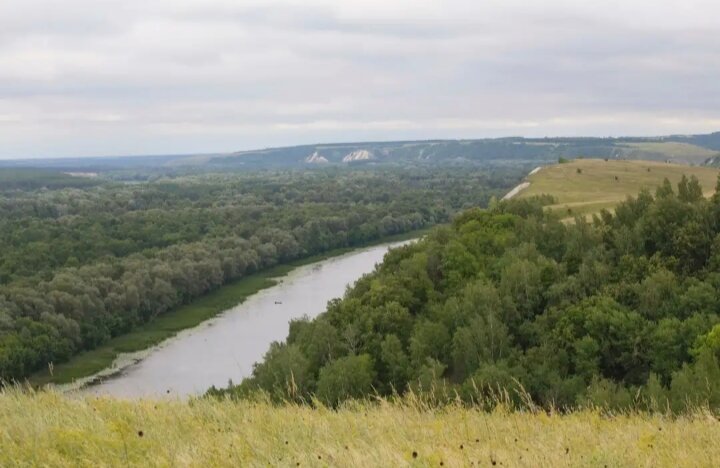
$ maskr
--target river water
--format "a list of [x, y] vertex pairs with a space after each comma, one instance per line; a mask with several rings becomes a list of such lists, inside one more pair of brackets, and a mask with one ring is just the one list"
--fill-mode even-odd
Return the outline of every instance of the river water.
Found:
[[304, 316], [314, 317], [324, 311], [329, 300], [342, 296], [346, 288], [364, 274], [372, 271], [375, 265], [380, 262], [389, 248], [404, 243], [394, 243], [367, 248], [297, 268], [281, 279], [278, 284], [254, 294], [245, 301], [196, 327], [182, 332], [147, 352], [140, 361], [125, 368], [117, 374], [81, 390], [83, 394], [108, 395], [120, 397], [168, 397], [175, 398], [204, 393], [210, 386], [225, 387], [230, 379], [236, 383], [251, 374], [253, 364], [261, 359], [273, 341], [282, 341], [287, 337], [290, 320]]

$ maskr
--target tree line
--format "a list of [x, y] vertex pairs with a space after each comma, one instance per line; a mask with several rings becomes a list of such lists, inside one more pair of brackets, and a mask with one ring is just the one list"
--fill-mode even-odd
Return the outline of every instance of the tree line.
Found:
[[84, 350], [90, 350], [228, 282], [281, 263], [338, 248], [349, 247], [447, 221], [459, 208], [485, 204], [517, 179], [518, 173], [510, 171], [492, 174], [475, 171], [342, 171], [305, 171], [278, 173], [214, 174], [166, 179], [141, 184], [101, 183], [86, 187], [14, 189], [0, 191], [0, 239], [4, 247], [0, 252], [0, 380], [21, 379], [51, 363], [59, 363]]
[[247, 398], [262, 390], [274, 400], [308, 402], [315, 397], [332, 406], [349, 399], [412, 392], [434, 402], [463, 400], [469, 404], [492, 405], [500, 398], [513, 404], [571, 409], [581, 405], [599, 405], [613, 409], [634, 408], [683, 410], [694, 405], [720, 406], [720, 192], [705, 200], [698, 180], [683, 178], [676, 188], [666, 180], [653, 196], [647, 190], [619, 205], [613, 214], [605, 210], [590, 221], [579, 217], [570, 225], [544, 209], [550, 197], [503, 201], [486, 210], [473, 208], [458, 215], [450, 225], [436, 228], [421, 241], [391, 251], [373, 273], [367, 275], [316, 319], [293, 321], [286, 343], [274, 343], [248, 379], [238, 385], [209, 392]]

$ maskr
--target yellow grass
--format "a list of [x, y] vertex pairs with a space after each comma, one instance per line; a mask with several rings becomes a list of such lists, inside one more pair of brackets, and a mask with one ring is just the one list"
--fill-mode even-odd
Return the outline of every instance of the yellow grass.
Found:
[[[527, 178], [531, 185], [517, 196], [528, 197], [543, 194], [552, 194], [559, 202], [550, 208], [565, 213], [570, 217], [599, 212], [602, 208], [611, 209], [629, 196], [636, 196], [644, 187], [653, 191], [667, 178], [673, 183], [674, 189], [684, 173], [688, 177], [695, 175], [699, 180], [707, 197], [714, 192], [719, 170], [714, 168], [690, 166], [649, 161], [606, 161], [599, 159], [578, 159], [565, 164], [561, 164], [544, 167], [538, 172]], [[576, 173], [579, 168], [581, 173]]]
[[422, 409], [416, 404], [359, 404], [337, 411], [297, 406], [274, 407], [266, 403], [218, 401], [125, 401], [107, 398], [74, 399], [54, 393], [26, 395], [12, 390], [0, 395], [0, 466], [200, 466], [338, 466], [342, 467], [407, 466], [494, 466], [547, 467], [593, 466], [623, 467], [636, 466], [716, 466], [720, 456], [720, 424], [712, 415], [700, 411], [674, 419], [660, 415], [636, 414], [604, 417], [598, 412], [587, 410], [565, 415], [538, 413], [511, 413], [499, 410], [492, 413], [454, 407], [437, 410]]

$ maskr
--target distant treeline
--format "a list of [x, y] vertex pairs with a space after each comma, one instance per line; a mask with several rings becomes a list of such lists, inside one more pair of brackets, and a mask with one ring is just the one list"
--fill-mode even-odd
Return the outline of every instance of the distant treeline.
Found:
[[274, 265], [337, 248], [353, 246], [448, 221], [454, 212], [470, 206], [482, 206], [516, 182], [521, 174], [512, 171], [489, 174], [469, 170], [332, 171], [207, 175], [136, 184], [104, 184], [92, 187], [51, 190], [16, 190], [0, 193], [0, 364], [0, 379], [20, 379], [39, 369], [95, 347], [225, 283]]
[[580, 218], [568, 226], [543, 210], [543, 198], [504, 201], [488, 210], [473, 209], [460, 214], [449, 227], [438, 227], [421, 242], [393, 250], [373, 274], [367, 275], [316, 319], [293, 321], [287, 343], [274, 343], [251, 377], [235, 387], [216, 393], [246, 396], [263, 389], [275, 400], [310, 401], [315, 395], [330, 406], [348, 399], [412, 391], [432, 401], [455, 401], [458, 397], [469, 403], [486, 404], [509, 398], [516, 405], [536, 404], [563, 409], [596, 404], [612, 408], [669, 408], [679, 411], [698, 404], [720, 409], [720, 194], [704, 200], [698, 180], [683, 178], [675, 190], [667, 180], [653, 196], [646, 191], [618, 206], [613, 214], [605, 211], [590, 222]]
[[0, 168], [0, 193], [22, 190], [47, 189], [56, 189], [73, 187], [78, 188], [83, 188], [98, 185], [100, 182], [96, 179], [84, 177], [78, 177], [63, 173], [47, 169], [29, 168]]

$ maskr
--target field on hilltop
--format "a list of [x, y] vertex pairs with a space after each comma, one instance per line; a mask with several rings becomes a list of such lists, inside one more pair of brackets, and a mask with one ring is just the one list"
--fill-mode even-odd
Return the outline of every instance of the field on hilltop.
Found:
[[336, 411], [295, 405], [274, 406], [261, 402], [238, 402], [210, 400], [176, 401], [126, 401], [102, 398], [72, 399], [52, 392], [27, 395], [8, 390], [0, 396], [0, 466], [42, 465], [51, 466], [460, 466], [526, 466], [530, 467], [585, 466], [711, 466], [720, 456], [720, 433], [717, 419], [702, 411], [674, 418], [658, 415], [628, 413], [610, 417], [589, 409], [568, 414], [510, 412], [499, 409], [491, 413], [451, 405], [442, 409], [430, 409], [416, 403], [352, 403]]
[[631, 159], [643, 159], [664, 160], [675, 162], [683, 162], [693, 164], [702, 164], [708, 159], [718, 155], [718, 151], [692, 144], [681, 142], [664, 141], [662, 142], [635, 142], [625, 144], [624, 157]]
[[549, 193], [558, 200], [550, 209], [567, 212], [567, 217], [596, 213], [603, 209], [611, 209], [629, 196], [635, 196], [643, 189], [655, 190], [666, 178], [675, 186], [684, 175], [697, 177], [706, 196], [713, 195], [719, 171], [714, 168], [689, 166], [652, 161], [584, 159], [578, 159], [565, 163], [545, 167], [526, 178], [530, 183], [529, 187], [520, 192], [518, 198], [525, 198]]

